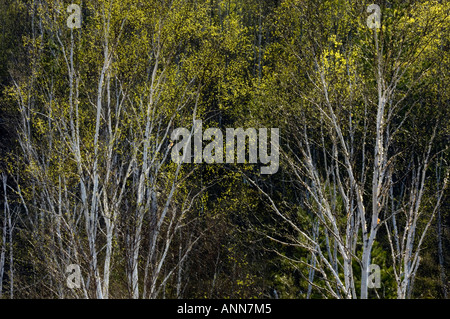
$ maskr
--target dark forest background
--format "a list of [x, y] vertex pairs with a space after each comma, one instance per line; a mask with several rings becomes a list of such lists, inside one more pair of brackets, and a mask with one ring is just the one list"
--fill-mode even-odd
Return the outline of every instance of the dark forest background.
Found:
[[[155, 0], [143, 1], [121, 0], [75, 1], [81, 8], [82, 28], [69, 29], [67, 24], [69, 0], [0, 0], [0, 298], [449, 298], [450, 229], [449, 154], [450, 136], [450, 78], [450, 3], [446, 1], [375, 1], [381, 9], [381, 28], [371, 30], [367, 25], [369, 1], [355, 0]], [[274, 175], [260, 175], [261, 164], [177, 164], [171, 161], [171, 132], [178, 127], [192, 128], [193, 119], [202, 119], [205, 128], [280, 128], [280, 168]], [[67, 265], [80, 265], [82, 279], [79, 289], [67, 287]], [[367, 265], [380, 265], [380, 288], [367, 288]]]

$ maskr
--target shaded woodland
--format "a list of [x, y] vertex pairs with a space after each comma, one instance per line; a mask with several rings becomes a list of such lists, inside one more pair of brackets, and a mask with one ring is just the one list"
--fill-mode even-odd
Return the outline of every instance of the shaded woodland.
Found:
[[[381, 9], [380, 28], [370, 29], [367, 24], [371, 1], [353, 0], [147, 0], [79, 0], [0, 0], [0, 298], [449, 298], [450, 232], [450, 74], [450, 1], [375, 1]], [[280, 128], [279, 170], [274, 174], [260, 174], [261, 164], [203, 163], [174, 163], [171, 159], [171, 131], [182, 126], [189, 129], [201, 118], [204, 128]], [[75, 264], [81, 268], [81, 287], [72, 289], [67, 286], [67, 266]], [[74, 2], [81, 7], [81, 28], [69, 28], [67, 7]], [[370, 288], [370, 265], [380, 266], [380, 288]]]

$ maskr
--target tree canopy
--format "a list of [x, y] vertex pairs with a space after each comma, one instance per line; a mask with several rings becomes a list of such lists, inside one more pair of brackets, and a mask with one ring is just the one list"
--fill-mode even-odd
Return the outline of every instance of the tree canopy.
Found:
[[[277, 0], [167, 0], [130, 1], [0, 0], [0, 298], [427, 298], [449, 298], [450, 219], [449, 162], [450, 130], [450, 5], [449, 1]], [[224, 135], [230, 128], [249, 134], [242, 138], [245, 163], [225, 161], [210, 163], [197, 158], [196, 151], [215, 141], [214, 155], [230, 151]], [[185, 128], [193, 161], [173, 161], [173, 152], [179, 142], [171, 134], [178, 128]], [[262, 146], [279, 162], [273, 174], [262, 174]], [[216, 134], [196, 136], [196, 126], [202, 120], [202, 132], [224, 132], [222, 144]], [[69, 284], [71, 270], [80, 271], [76, 281]], [[249, 155], [257, 147], [257, 164]], [[269, 132], [265, 142], [260, 132]], [[239, 149], [229, 158], [239, 158]]]

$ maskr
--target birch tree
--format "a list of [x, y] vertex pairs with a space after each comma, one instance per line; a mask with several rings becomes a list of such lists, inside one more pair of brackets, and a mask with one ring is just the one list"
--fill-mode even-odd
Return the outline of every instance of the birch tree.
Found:
[[[211, 45], [205, 45], [203, 50], [192, 52], [189, 45], [208, 33], [199, 23], [206, 16], [206, 6], [181, 2], [162, 4], [157, 1], [143, 4], [126, 1], [101, 1], [84, 3], [81, 28], [68, 29], [66, 9], [61, 1], [35, 3], [35, 31], [28, 41], [33, 60], [30, 78], [15, 79], [10, 94], [16, 101], [21, 114], [19, 142], [24, 155], [24, 163], [28, 177], [22, 176], [16, 181], [19, 186], [17, 192], [29, 217], [29, 226], [42, 250], [50, 281], [45, 285], [59, 297], [109, 298], [113, 270], [118, 267], [126, 271], [129, 294], [132, 298], [154, 298], [160, 295], [166, 283], [198, 240], [198, 236], [179, 244], [180, 262], [166, 266], [172, 243], [186, 225], [195, 225], [195, 218], [187, 224], [186, 217], [201, 190], [187, 192], [184, 185], [193, 172], [171, 162], [169, 153], [171, 149], [170, 133], [177, 126], [190, 126], [203, 111], [198, 104], [202, 85], [202, 68], [211, 56]], [[81, 289], [68, 291], [65, 285], [66, 278], [65, 269], [70, 264], [79, 264], [82, 270]], [[22, 190], [26, 177], [32, 181], [26, 190]], [[118, 258], [122, 253], [125, 260]]]
[[[284, 146], [285, 169], [292, 173], [291, 183], [298, 191], [298, 203], [280, 204], [258, 184], [253, 182], [286, 227], [283, 231], [271, 230], [268, 236], [272, 241], [310, 253], [309, 259], [284, 256], [301, 269], [308, 270], [309, 291], [313, 288], [335, 298], [368, 298], [371, 255], [380, 227], [396, 221], [387, 206], [390, 189], [398, 184], [391, 178], [405, 173], [414, 176], [403, 181], [404, 192], [395, 194], [395, 201], [402, 202], [402, 209], [408, 217], [404, 226], [404, 249], [392, 256], [402, 260], [401, 272], [394, 266], [398, 287], [398, 298], [405, 298], [407, 289], [417, 269], [421, 244], [441, 202], [442, 191], [438, 190], [432, 211], [422, 205], [424, 193], [429, 191], [427, 180], [430, 164], [443, 149], [438, 149], [435, 141], [437, 120], [433, 118], [434, 131], [427, 134], [428, 141], [418, 144], [410, 170], [403, 170], [396, 165], [404, 155], [401, 148], [405, 146], [397, 137], [405, 133], [414, 113], [419, 111], [411, 94], [416, 87], [423, 84], [439, 55], [435, 45], [440, 41], [440, 29], [448, 27], [448, 7], [436, 2], [399, 9], [382, 8], [381, 24], [372, 29], [367, 28], [364, 2], [355, 6], [345, 3], [326, 2], [322, 3], [287, 1], [280, 7], [275, 29], [284, 41], [286, 52], [276, 43], [272, 49], [273, 54], [282, 55], [286, 65], [276, 70], [277, 74], [267, 76], [267, 83], [281, 82], [278, 92], [277, 109], [284, 114], [278, 121], [285, 127]], [[417, 234], [417, 222], [427, 220], [426, 226]], [[355, 274], [355, 263], [360, 267], [360, 274]], [[268, 83], [261, 88], [271, 90]], [[421, 30], [421, 37], [417, 36], [416, 30]], [[273, 100], [269, 100], [269, 108], [273, 106]], [[291, 22], [294, 28], [286, 28]]]

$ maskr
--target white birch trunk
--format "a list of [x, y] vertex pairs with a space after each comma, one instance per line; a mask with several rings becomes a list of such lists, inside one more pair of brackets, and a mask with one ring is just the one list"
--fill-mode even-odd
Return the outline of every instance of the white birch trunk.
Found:
[[0, 298], [1, 298], [3, 291], [3, 279], [5, 272], [5, 259], [6, 251], [7, 229], [7, 211], [8, 207], [6, 203], [7, 203], [6, 182], [7, 182], [6, 175], [2, 174], [2, 183], [4, 195], [4, 212], [2, 224], [3, 224], [2, 231], [2, 241], [0, 253]]

